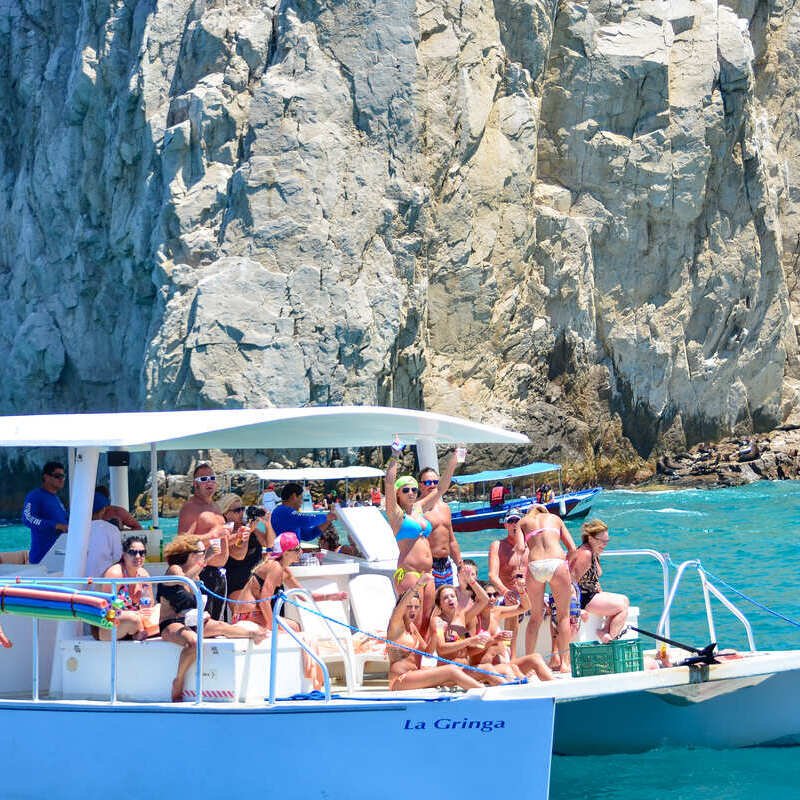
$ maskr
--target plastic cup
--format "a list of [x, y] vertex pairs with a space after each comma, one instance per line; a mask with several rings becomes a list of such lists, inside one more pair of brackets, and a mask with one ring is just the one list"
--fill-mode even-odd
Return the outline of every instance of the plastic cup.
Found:
[[209, 540], [209, 544], [214, 550], [221, 551], [221, 538], [211, 538]]
[[455, 451], [457, 463], [464, 463], [466, 458], [467, 450], [465, 447], [457, 447]]

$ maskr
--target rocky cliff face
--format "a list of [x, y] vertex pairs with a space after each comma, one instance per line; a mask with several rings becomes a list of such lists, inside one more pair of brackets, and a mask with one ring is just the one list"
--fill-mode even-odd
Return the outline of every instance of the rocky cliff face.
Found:
[[656, 448], [773, 427], [794, 415], [799, 387], [796, 330], [800, 195], [793, 174], [800, 150], [794, 102], [800, 15], [789, 2], [697, 0], [555, 3], [549, 0], [268, 0], [263, 2], [3, 0], [0, 4], [0, 260], [1, 348], [7, 353], [0, 390], [2, 412], [361, 402], [423, 407], [516, 426], [529, 433], [543, 456], [570, 460], [646, 456]]

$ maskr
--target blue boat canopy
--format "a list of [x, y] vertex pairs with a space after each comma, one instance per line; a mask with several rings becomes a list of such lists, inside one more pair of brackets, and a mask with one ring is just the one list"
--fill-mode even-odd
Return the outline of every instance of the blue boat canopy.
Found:
[[503, 470], [492, 470], [466, 475], [457, 476], [452, 479], [452, 483], [459, 485], [469, 484], [479, 482], [488, 482], [504, 480], [528, 476], [541, 473], [557, 471], [561, 470], [561, 465], [552, 463], [542, 462], [534, 462], [527, 465]]

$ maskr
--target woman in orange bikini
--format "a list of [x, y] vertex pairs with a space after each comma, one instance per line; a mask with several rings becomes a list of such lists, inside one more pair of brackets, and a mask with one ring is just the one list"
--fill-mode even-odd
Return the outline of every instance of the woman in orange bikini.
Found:
[[514, 588], [511, 593], [520, 599], [518, 603], [509, 603], [500, 593], [497, 587], [490, 582], [483, 584], [488, 600], [488, 605], [477, 619], [478, 632], [485, 631], [492, 637], [486, 649], [473, 656], [472, 664], [507, 675], [511, 678], [536, 677], [541, 680], [550, 680], [554, 677], [539, 653], [515, 657], [510, 652], [512, 630], [503, 630], [503, 620], [514, 617], [529, 610], [530, 606], [525, 587], [525, 577], [521, 576], [512, 584]]
[[[448, 490], [457, 462], [454, 451], [436, 490], [419, 500], [419, 488], [416, 479], [408, 475], [397, 478], [398, 463], [395, 458], [389, 464], [385, 477], [386, 514], [399, 548], [398, 565], [394, 575], [395, 590], [399, 595], [415, 585], [418, 578], [424, 575], [432, 577], [433, 556], [428, 539], [433, 526], [424, 516], [424, 512], [434, 506]], [[425, 582], [422, 595], [423, 609], [420, 627], [423, 635], [427, 634], [428, 622], [433, 606], [434, 582]]]
[[[429, 640], [430, 650], [435, 644], [437, 655], [469, 666], [473, 657], [483, 653], [493, 639], [487, 631], [478, 631], [477, 624], [478, 616], [488, 604], [487, 593], [476, 579], [469, 584], [475, 595], [475, 602], [466, 609], [459, 607], [456, 591], [451, 585], [441, 585], [435, 594], [435, 607], [431, 622]], [[477, 672], [474, 677], [482, 682], [496, 685], [504, 682], [502, 675], [489, 675]]]
[[[571, 581], [570, 572], [565, 556], [577, 550], [574, 541], [560, 518], [548, 512], [545, 506], [536, 503], [520, 522], [519, 535], [528, 547], [528, 562], [527, 591], [531, 605], [531, 616], [526, 633], [526, 653], [534, 653], [540, 626], [544, 617], [544, 602], [545, 584], [549, 583], [556, 606], [558, 633], [558, 650], [561, 655], [560, 672], [570, 672], [569, 658]], [[566, 548], [567, 554], [562, 550], [562, 543]]]
[[431, 579], [423, 574], [400, 598], [390, 619], [387, 632], [387, 638], [403, 647], [389, 645], [386, 650], [390, 661], [389, 690], [417, 689], [448, 685], [455, 685], [465, 689], [474, 688], [481, 688], [481, 684], [458, 667], [451, 665], [421, 668], [420, 663], [421, 655], [403, 648], [408, 647], [420, 651], [427, 651], [425, 640], [420, 633], [417, 625], [421, 612], [420, 592]]

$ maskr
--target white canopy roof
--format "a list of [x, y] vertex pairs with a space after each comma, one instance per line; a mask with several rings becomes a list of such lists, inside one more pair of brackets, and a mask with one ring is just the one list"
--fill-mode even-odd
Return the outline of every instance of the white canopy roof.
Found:
[[349, 407], [323, 407], [247, 409], [13, 416], [0, 417], [0, 446], [114, 447], [132, 451], [147, 451], [154, 442], [159, 450], [331, 448], [388, 445], [396, 434], [409, 445], [428, 438], [438, 443], [478, 443], [523, 444], [530, 443], [525, 435], [445, 415], [413, 410], [364, 406]]
[[328, 480], [353, 480], [380, 477], [384, 475], [383, 471], [375, 468], [362, 466], [352, 466], [339, 468], [319, 468], [321, 467], [288, 469], [281, 468], [260, 470], [236, 470], [236, 472], [252, 475], [264, 481], [305, 481]]

